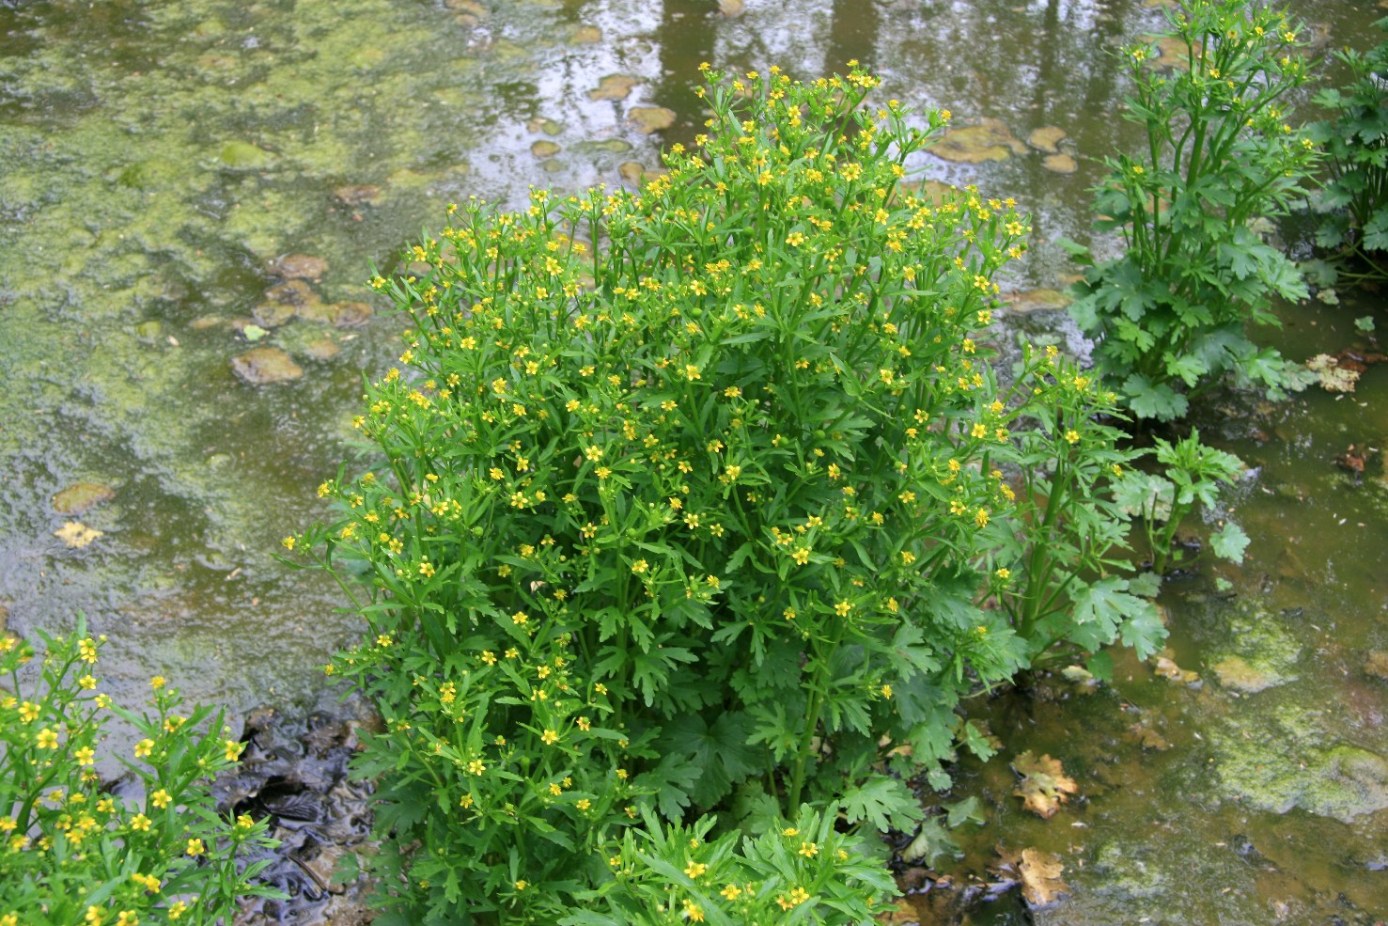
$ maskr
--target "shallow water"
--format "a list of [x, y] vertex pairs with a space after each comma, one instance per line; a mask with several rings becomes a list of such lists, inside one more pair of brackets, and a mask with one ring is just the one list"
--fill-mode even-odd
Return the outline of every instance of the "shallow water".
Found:
[[[531, 183], [566, 188], [627, 182], [668, 143], [691, 140], [703, 118], [692, 90], [702, 59], [728, 70], [779, 64], [806, 78], [859, 59], [885, 76], [884, 96], [951, 109], [960, 128], [1000, 119], [1003, 160], [972, 164], [922, 157], [922, 176], [1015, 197], [1035, 216], [1034, 253], [1007, 280], [1015, 289], [1058, 288], [1069, 272], [1055, 238], [1085, 239], [1099, 157], [1132, 144], [1132, 128], [1115, 117], [1121, 91], [1105, 49], [1155, 28], [1161, 10], [1143, 1], [748, 0], [742, 13], [725, 17], [714, 0], [645, 0], [134, 2], [97, 2], [0, 3], [0, 473], [0, 600], [16, 630], [66, 629], [79, 611], [112, 640], [106, 674], [118, 688], [164, 672], [195, 698], [226, 704], [239, 714], [260, 703], [305, 704], [323, 692], [318, 666], [356, 629], [332, 586], [276, 562], [278, 539], [321, 514], [312, 488], [347, 458], [360, 381], [392, 360], [394, 322], [332, 307], [367, 301], [370, 268], [390, 269], [404, 240], [438, 223], [445, 203], [470, 195], [516, 204]], [[1370, 478], [1356, 485], [1330, 462], [1350, 444], [1378, 447], [1388, 434], [1388, 372], [1370, 369], [1355, 395], [1337, 399], [1316, 389], [1280, 406], [1211, 408], [1205, 428], [1259, 469], [1230, 508], [1254, 540], [1245, 567], [1210, 566], [1167, 589], [1173, 660], [1203, 677], [1194, 691], [1125, 661], [1114, 686], [1087, 697], [1042, 678], [1038, 698], [979, 705], [1008, 736], [1008, 753], [966, 774], [962, 785], [992, 799], [988, 826], [963, 836], [983, 860], [995, 842], [1059, 852], [1073, 896], [1036, 916], [1047, 924], [1269, 922], [1317, 922], [1388, 910], [1383, 809], [1345, 818], [1343, 796], [1307, 796], [1297, 773], [1351, 756], [1337, 745], [1387, 757], [1388, 686], [1363, 672], [1366, 651], [1388, 649], [1382, 562], [1388, 490]], [[1026, 748], [1058, 757], [1081, 783], [1082, 799], [1048, 822], [1021, 815], [1006, 762]], [[1212, 670], [1237, 652], [1254, 610], [1288, 656], [1280, 685], [1237, 697]], [[1281, 344], [1295, 357], [1354, 344], [1353, 316], [1384, 313], [1381, 303], [1290, 311]], [[1372, 43], [1372, 2], [1297, 3], [1323, 49]], [[232, 358], [262, 344], [283, 348], [304, 370], [300, 380], [253, 387], [232, 373]], [[300, 282], [298, 316], [283, 322], [275, 260], [291, 253], [323, 258], [321, 278]], [[83, 513], [60, 514], [53, 497], [76, 482], [108, 486], [115, 496]], [[1065, 131], [1058, 152], [1077, 157], [1071, 174], [1025, 140], [1046, 125]], [[73, 520], [104, 533], [83, 549], [70, 549], [52, 533]], [[632, 117], [663, 106], [674, 121], [650, 135]], [[1170, 744], [1161, 752], [1130, 741], [1139, 722]], [[629, 76], [630, 95], [593, 93], [609, 75]], [[1059, 321], [1049, 313], [1017, 322], [1048, 331]], [[257, 318], [267, 333], [253, 344], [242, 331]]]

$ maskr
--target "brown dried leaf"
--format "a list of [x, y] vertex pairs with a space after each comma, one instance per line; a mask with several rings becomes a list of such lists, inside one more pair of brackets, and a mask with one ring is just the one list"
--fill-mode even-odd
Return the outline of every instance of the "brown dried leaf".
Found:
[[54, 531], [54, 535], [70, 548], [79, 549], [84, 548], [101, 536], [103, 532], [89, 527], [77, 521], [71, 521]]
[[1062, 764], [1048, 755], [1037, 758], [1030, 750], [1014, 759], [1011, 767], [1022, 778], [1013, 794], [1023, 798], [1025, 808], [1048, 820], [1056, 813], [1060, 804], [1068, 801], [1068, 796], [1078, 792], [1077, 783], [1064, 773]]
[[1033, 848], [1029, 848], [1019, 851], [1005, 850], [998, 846], [999, 860], [991, 869], [1000, 877], [1019, 882], [1024, 898], [1030, 907], [1041, 907], [1054, 902], [1063, 894], [1069, 892], [1069, 887], [1059, 878], [1065, 867], [1057, 855]]

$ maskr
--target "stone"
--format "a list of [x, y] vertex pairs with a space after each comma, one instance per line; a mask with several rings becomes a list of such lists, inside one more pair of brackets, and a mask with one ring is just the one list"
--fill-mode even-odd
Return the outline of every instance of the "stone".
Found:
[[1020, 314], [1044, 311], [1055, 311], [1065, 309], [1070, 303], [1070, 298], [1062, 291], [1050, 288], [1040, 288], [1033, 290], [1004, 294], [1003, 298], [1008, 311]]
[[1051, 154], [1059, 154], [1059, 142], [1067, 137], [1067, 133], [1063, 129], [1053, 126], [1045, 126], [1033, 130], [1026, 139], [1028, 145], [1044, 153]]
[[292, 279], [271, 287], [264, 293], [267, 299], [300, 308], [321, 303], [321, 298], [308, 283], [300, 279]]
[[1381, 679], [1388, 680], [1388, 651], [1376, 650], [1369, 653], [1364, 663], [1363, 670], [1369, 676]]
[[676, 117], [673, 111], [665, 107], [637, 106], [628, 111], [627, 117], [642, 134], [649, 134], [666, 129], [673, 125]]
[[588, 98], [595, 101], [606, 100], [616, 101], [625, 100], [630, 94], [632, 89], [640, 82], [639, 78], [630, 75], [612, 74], [601, 78], [598, 87], [588, 92]]
[[1255, 665], [1241, 656], [1235, 655], [1226, 658], [1211, 666], [1211, 670], [1223, 687], [1245, 694], [1253, 694], [1281, 684], [1288, 680], [1270, 667]]
[[745, 0], [718, 0], [719, 11], [721, 15], [727, 18], [734, 18], [742, 15], [745, 11]]
[[1065, 153], [1048, 154], [1042, 161], [1042, 167], [1056, 174], [1066, 175], [1075, 173], [1078, 169], [1078, 161], [1072, 156]]
[[266, 302], [258, 305], [251, 311], [255, 323], [267, 329], [277, 327], [284, 324], [293, 319], [296, 311], [294, 306], [281, 302]]
[[632, 185], [639, 185], [645, 173], [645, 167], [641, 163], [634, 161], [627, 161], [618, 166], [618, 172], [623, 181]]
[[950, 162], [976, 164], [988, 161], [1003, 161], [1015, 154], [1023, 154], [1027, 147], [1016, 138], [1000, 119], [988, 118], [973, 126], [950, 129], [943, 138], [927, 149], [932, 154]]
[[104, 484], [84, 482], [77, 482], [61, 490], [52, 497], [52, 506], [55, 512], [65, 515], [80, 515], [92, 508], [111, 500], [115, 495], [114, 490]]
[[533, 143], [530, 150], [533, 156], [540, 160], [551, 158], [558, 154], [562, 150], [561, 146], [554, 142], [547, 140], [540, 140]]
[[273, 347], [258, 347], [235, 357], [231, 361], [233, 370], [239, 378], [252, 385], [261, 385], [288, 382], [301, 378], [303, 369], [283, 350]]
[[343, 205], [352, 206], [375, 205], [379, 203], [382, 193], [381, 187], [365, 184], [338, 186], [333, 192], [333, 198]]
[[598, 27], [590, 25], [580, 25], [575, 29], [570, 38], [570, 43], [575, 45], [596, 44], [602, 41], [602, 32]]
[[320, 361], [327, 361], [336, 357], [340, 352], [340, 347], [337, 342], [328, 337], [322, 337], [309, 342], [304, 348], [305, 354], [312, 359]]
[[302, 254], [287, 254], [276, 259], [271, 265], [271, 272], [280, 277], [287, 279], [301, 279], [316, 282], [320, 281], [327, 269], [327, 262], [323, 258]]

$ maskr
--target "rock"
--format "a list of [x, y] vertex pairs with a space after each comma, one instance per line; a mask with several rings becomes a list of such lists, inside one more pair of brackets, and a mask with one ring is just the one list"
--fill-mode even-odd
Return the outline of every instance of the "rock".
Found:
[[627, 117], [642, 134], [649, 134], [669, 128], [675, 122], [675, 113], [668, 108], [648, 106], [634, 107], [628, 111]]
[[272, 158], [270, 154], [257, 146], [246, 142], [235, 141], [225, 143], [219, 153], [219, 158], [225, 166], [238, 169], [253, 169], [262, 168], [268, 165]]
[[313, 256], [301, 254], [287, 254], [276, 259], [271, 265], [271, 272], [280, 277], [287, 279], [301, 279], [316, 282], [320, 281], [328, 266], [326, 260]]
[[365, 302], [353, 301], [334, 304], [332, 308], [331, 323], [334, 327], [343, 328], [361, 327], [373, 316], [373, 308]]
[[574, 146], [574, 150], [587, 154], [597, 153], [618, 154], [623, 154], [628, 152], [632, 149], [632, 145], [624, 139], [618, 138], [610, 138], [599, 140], [585, 140]]
[[271, 347], [259, 347], [246, 352], [232, 359], [232, 367], [237, 376], [249, 384], [258, 385], [286, 382], [298, 379], [302, 376], [303, 370], [289, 355], [279, 348]]
[[222, 325], [225, 321], [222, 317], [214, 315], [203, 315], [195, 318], [190, 322], [188, 326], [191, 330], [198, 331], [208, 330]]
[[953, 162], [977, 164], [987, 161], [1003, 161], [1015, 154], [1025, 153], [1026, 146], [1015, 137], [1000, 119], [988, 118], [977, 125], [949, 130], [942, 139], [926, 150], [940, 158]]
[[718, 0], [719, 11], [721, 15], [727, 18], [734, 18], [742, 15], [745, 10], [745, 0]]
[[551, 118], [539, 117], [535, 117], [527, 122], [526, 127], [528, 131], [534, 133], [538, 132], [552, 137], [560, 135], [563, 130], [563, 125]]
[[627, 161], [618, 166], [618, 172], [623, 181], [633, 185], [639, 185], [642, 178], [645, 173], [645, 168], [641, 163], [634, 161]]
[[1075, 173], [1078, 169], [1078, 163], [1073, 156], [1064, 153], [1048, 154], [1042, 161], [1042, 167], [1054, 173], [1066, 175]]
[[1067, 133], [1063, 129], [1053, 126], [1045, 126], [1033, 130], [1025, 140], [1028, 145], [1044, 153], [1051, 154], [1059, 154], [1059, 142], [1067, 137]]
[[570, 38], [570, 43], [575, 45], [596, 44], [602, 41], [602, 32], [598, 27], [590, 25], [581, 25], [574, 30]]
[[321, 304], [321, 298], [308, 283], [300, 279], [292, 279], [271, 287], [264, 293], [267, 299], [299, 308]]
[[333, 197], [341, 204], [351, 206], [378, 205], [382, 194], [381, 188], [377, 186], [364, 184], [357, 185], [347, 185], [336, 188], [333, 192]]
[[268, 302], [257, 305], [251, 312], [255, 323], [265, 328], [274, 328], [289, 322], [294, 316], [296, 311], [294, 306], [280, 302]]
[[327, 361], [336, 357], [340, 352], [340, 347], [335, 341], [328, 337], [322, 337], [309, 342], [304, 349], [305, 353], [312, 359], [320, 361]]
[[631, 75], [613, 74], [601, 78], [598, 87], [588, 92], [588, 98], [595, 101], [604, 100], [619, 101], [627, 98], [634, 86], [640, 83], [640, 79]]
[[1376, 650], [1369, 653], [1364, 663], [1363, 670], [1367, 675], [1381, 679], [1388, 680], [1388, 651]]
[[68, 486], [54, 495], [52, 499], [52, 505], [55, 512], [65, 515], [80, 515], [92, 508], [111, 500], [115, 495], [114, 490], [108, 486], [96, 483], [79, 482]]
[[1256, 666], [1240, 656], [1235, 655], [1224, 659], [1211, 666], [1212, 671], [1223, 687], [1242, 693], [1249, 694], [1256, 693], [1281, 684], [1288, 680], [1274, 670], [1265, 666]]
[[1023, 314], [1034, 312], [1062, 310], [1070, 304], [1071, 300], [1066, 294], [1056, 289], [1041, 288], [1034, 290], [1004, 294], [1004, 298], [1008, 311]]
[[562, 150], [561, 146], [552, 141], [546, 140], [539, 140], [532, 144], [530, 151], [534, 157], [542, 160], [554, 157]]

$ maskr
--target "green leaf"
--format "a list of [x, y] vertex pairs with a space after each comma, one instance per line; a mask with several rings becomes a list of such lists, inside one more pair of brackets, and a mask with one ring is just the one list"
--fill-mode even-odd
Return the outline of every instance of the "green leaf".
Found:
[[877, 775], [848, 790], [839, 802], [848, 823], [855, 824], [866, 821], [881, 833], [892, 829], [908, 830], [923, 819], [924, 814], [919, 801], [904, 783], [895, 778], [883, 775]]
[[1221, 558], [1242, 565], [1245, 551], [1250, 541], [1248, 535], [1235, 523], [1229, 520], [1221, 529], [1210, 536], [1211, 547], [1215, 555]]

